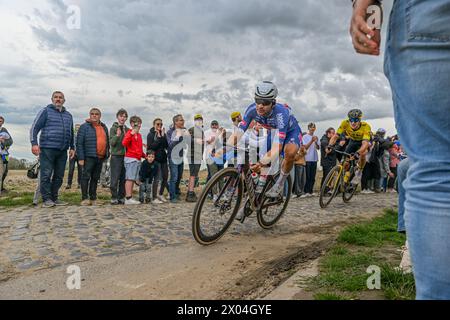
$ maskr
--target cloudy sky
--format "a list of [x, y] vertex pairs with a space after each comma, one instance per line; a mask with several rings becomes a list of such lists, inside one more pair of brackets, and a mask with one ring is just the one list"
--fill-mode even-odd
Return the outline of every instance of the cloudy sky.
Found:
[[102, 0], [54, 0], [16, 1], [0, 0], [0, 114], [5, 117], [7, 127], [16, 142], [11, 151], [14, 157], [31, 159], [29, 139], [29, 128], [39, 109], [50, 103], [51, 92], [61, 89], [66, 95], [66, 106], [73, 115], [76, 123], [84, 121], [90, 108], [96, 106], [102, 109], [104, 122], [110, 127], [118, 109], [123, 106], [131, 113], [143, 117], [145, 136], [155, 116], [162, 117], [167, 125], [175, 113], [182, 113], [190, 126], [194, 114], [202, 113], [208, 124], [215, 118], [225, 126], [229, 125], [229, 114], [233, 111], [243, 111], [252, 101], [254, 86], [258, 80], [272, 80], [278, 85], [280, 93], [279, 101], [291, 105], [304, 130], [309, 122], [317, 122], [320, 136], [329, 126], [337, 127], [350, 107], [360, 107], [374, 128], [385, 127], [390, 135], [395, 133], [390, 90], [382, 69], [384, 59], [357, 55], [353, 50], [348, 32], [352, 4], [347, 0], [320, 1], [312, 0]]

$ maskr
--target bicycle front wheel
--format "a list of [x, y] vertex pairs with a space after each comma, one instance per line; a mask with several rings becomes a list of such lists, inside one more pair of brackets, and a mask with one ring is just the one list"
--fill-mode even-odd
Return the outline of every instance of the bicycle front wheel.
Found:
[[341, 184], [341, 167], [342, 166], [338, 165], [331, 170], [325, 179], [324, 183], [321, 188], [319, 200], [320, 206], [323, 209], [327, 207], [331, 202], [338, 192]]
[[277, 175], [269, 180], [263, 191], [263, 197], [261, 203], [260, 210], [258, 210], [257, 215], [258, 224], [264, 229], [269, 229], [273, 227], [280, 219], [286, 210], [292, 195], [292, 181], [291, 176], [288, 176], [284, 188], [283, 195], [276, 198], [270, 198], [265, 196], [265, 192], [271, 188], [278, 179], [279, 175]]
[[203, 245], [209, 245], [218, 241], [225, 233], [232, 223], [239, 209], [243, 195], [243, 182], [237, 170], [232, 167], [222, 170], [212, 177], [201, 194], [194, 210], [192, 225], [193, 235], [196, 241]]

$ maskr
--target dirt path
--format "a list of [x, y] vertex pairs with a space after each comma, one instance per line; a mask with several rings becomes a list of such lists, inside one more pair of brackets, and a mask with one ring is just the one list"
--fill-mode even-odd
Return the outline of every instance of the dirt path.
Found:
[[[247, 220], [245, 225], [236, 225], [218, 244], [208, 247], [201, 247], [186, 235], [180, 236], [178, 240], [161, 247], [148, 248], [133, 254], [127, 253], [98, 257], [90, 257], [84, 262], [67, 260], [60, 266], [53, 266], [49, 269], [31, 270], [17, 274], [8, 280], [0, 283], [0, 298], [7, 299], [252, 299], [264, 297], [307, 262], [317, 258], [333, 243], [337, 234], [344, 226], [382, 214], [382, 208], [395, 206], [396, 198], [392, 195], [357, 196], [350, 205], [342, 205], [339, 201], [326, 212], [318, 211], [317, 198], [297, 200], [293, 200], [285, 217], [273, 231], [266, 232], [259, 229], [254, 218]], [[66, 272], [68, 266], [75, 264], [81, 268], [81, 290], [67, 290], [66, 281], [69, 276]]]

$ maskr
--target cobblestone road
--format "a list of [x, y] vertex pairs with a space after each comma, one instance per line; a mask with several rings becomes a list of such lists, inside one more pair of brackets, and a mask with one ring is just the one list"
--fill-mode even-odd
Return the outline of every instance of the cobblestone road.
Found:
[[[23, 207], [12, 209], [0, 209], [0, 281], [37, 270], [108, 256], [125, 254], [162, 247], [191, 243], [197, 245], [193, 239], [191, 231], [191, 222], [194, 205], [183, 202], [179, 204], [145, 205], [132, 207], [118, 206], [80, 207], [76, 206], [50, 209]], [[320, 225], [327, 225], [374, 215], [386, 208], [395, 207], [397, 196], [392, 194], [380, 194], [376, 195], [360, 195], [355, 197], [350, 204], [343, 204], [341, 199], [335, 199], [327, 210], [320, 210], [317, 197], [304, 199], [292, 199], [285, 216], [272, 231], [264, 231], [257, 224], [256, 219], [252, 216], [244, 224], [234, 223], [229, 232], [233, 236], [250, 237], [256, 233], [271, 237], [281, 234], [287, 234], [314, 227], [315, 232], [320, 233]], [[226, 241], [225, 237], [220, 241]]]

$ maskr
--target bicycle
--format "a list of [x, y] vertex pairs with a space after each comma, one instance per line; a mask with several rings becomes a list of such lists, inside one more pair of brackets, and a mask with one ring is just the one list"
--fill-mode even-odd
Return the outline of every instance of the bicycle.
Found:
[[[270, 229], [278, 222], [284, 213], [290, 200], [292, 192], [292, 181], [290, 175], [287, 179], [284, 195], [274, 198], [270, 198], [265, 196], [266, 191], [270, 189], [278, 179], [279, 174], [268, 176], [267, 181], [260, 195], [255, 192], [256, 184], [252, 177], [252, 173], [248, 160], [249, 151], [245, 149], [245, 165], [240, 165], [236, 168], [227, 168], [216, 173], [206, 185], [199, 198], [194, 210], [192, 225], [193, 236], [198, 243], [202, 245], [210, 245], [218, 241], [225, 233], [229, 228], [234, 220], [241, 206], [242, 201], [245, 195], [244, 213], [241, 223], [254, 212], [256, 212], [258, 224], [264, 229]], [[211, 200], [210, 194], [213, 195]]]
[[325, 179], [320, 192], [319, 202], [322, 209], [326, 208], [336, 196], [338, 192], [343, 194], [343, 200], [346, 204], [352, 199], [357, 189], [357, 185], [353, 185], [351, 182], [355, 175], [355, 171], [357, 167], [355, 155], [344, 152], [334, 149], [335, 152], [343, 155], [340, 163], [331, 170]]

